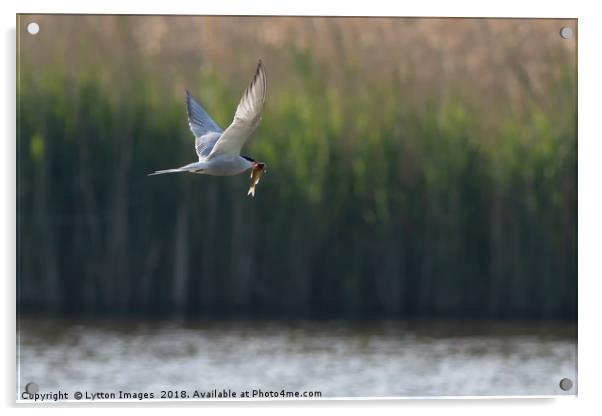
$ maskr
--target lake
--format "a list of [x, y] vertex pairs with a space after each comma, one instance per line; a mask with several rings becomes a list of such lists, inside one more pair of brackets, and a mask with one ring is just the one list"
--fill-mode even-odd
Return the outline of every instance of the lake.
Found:
[[[322, 322], [246, 321], [143, 321], [116, 319], [82, 321], [32, 318], [21, 318], [18, 323], [18, 398], [30, 381], [39, 384], [40, 393], [63, 391], [73, 395], [77, 390], [92, 397], [93, 393], [114, 394], [151, 393], [154, 399], [184, 391], [187, 399], [195, 392], [207, 396], [235, 392], [237, 398], [244, 394], [283, 395], [304, 394], [325, 397], [457, 396], [552, 395], [574, 395], [577, 390], [577, 348], [575, 323], [557, 323], [388, 321], [354, 323], [335, 321]], [[568, 392], [559, 388], [559, 380], [569, 377], [575, 384]]]

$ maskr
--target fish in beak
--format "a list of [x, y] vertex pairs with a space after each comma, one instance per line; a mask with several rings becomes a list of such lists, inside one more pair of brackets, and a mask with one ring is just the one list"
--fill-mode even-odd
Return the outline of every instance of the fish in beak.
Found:
[[253, 162], [251, 173], [250, 178], [251, 176], [251, 184], [249, 189], [248, 194], [253, 197], [255, 196], [255, 188], [258, 183], [265, 172], [266, 172], [265, 167], [265, 163]]

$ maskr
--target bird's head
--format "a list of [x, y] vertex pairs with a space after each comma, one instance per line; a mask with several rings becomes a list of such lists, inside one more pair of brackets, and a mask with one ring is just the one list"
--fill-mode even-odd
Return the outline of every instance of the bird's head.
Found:
[[265, 171], [266, 164], [261, 162], [258, 162], [250, 157], [248, 156], [242, 155], [240, 156], [252, 164], [251, 165], [252, 172], [259, 171], [264, 171], [261, 173], [266, 173], [267, 171], [266, 169]]

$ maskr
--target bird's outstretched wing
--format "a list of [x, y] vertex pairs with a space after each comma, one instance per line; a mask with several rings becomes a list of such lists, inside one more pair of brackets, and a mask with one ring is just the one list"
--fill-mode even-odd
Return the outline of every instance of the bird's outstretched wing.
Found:
[[261, 118], [261, 114], [265, 100], [267, 84], [266, 77], [261, 60], [259, 60], [255, 74], [251, 83], [244, 93], [242, 98], [238, 106], [232, 123], [223, 133], [219, 139], [215, 144], [208, 158], [211, 158], [217, 155], [228, 154], [238, 155], [247, 139], [255, 130]]
[[186, 103], [189, 125], [191, 130], [195, 137], [195, 148], [199, 159], [207, 157], [212, 150], [215, 144], [221, 135], [222, 130], [213, 120], [200, 104], [192, 95], [189, 91], [186, 91]]

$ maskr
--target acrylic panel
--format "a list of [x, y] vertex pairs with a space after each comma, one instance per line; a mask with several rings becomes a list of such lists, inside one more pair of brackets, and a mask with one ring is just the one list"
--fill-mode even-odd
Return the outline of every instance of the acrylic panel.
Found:
[[552, 396], [577, 394], [577, 19], [557, 19], [64, 15], [17, 15], [17, 401], [292, 399], [472, 396]]

